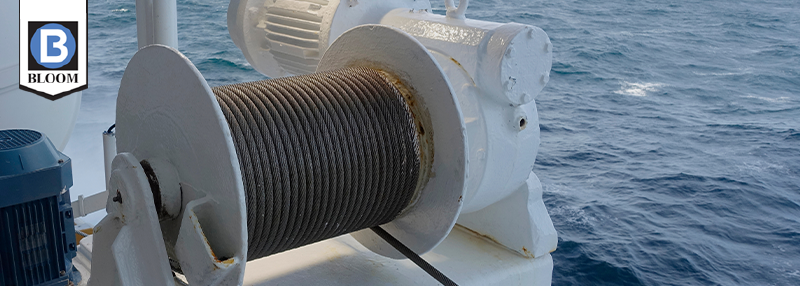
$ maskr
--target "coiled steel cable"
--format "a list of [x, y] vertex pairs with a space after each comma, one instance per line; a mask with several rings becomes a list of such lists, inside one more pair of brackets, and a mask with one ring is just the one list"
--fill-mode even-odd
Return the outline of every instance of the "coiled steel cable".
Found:
[[413, 116], [400, 91], [379, 71], [367, 68], [351, 68], [315, 74], [222, 86], [212, 88], [228, 123], [236, 149], [245, 188], [248, 237], [248, 261], [340, 235], [390, 222], [408, 206], [415, 192], [420, 174], [420, 160], [419, 139]]

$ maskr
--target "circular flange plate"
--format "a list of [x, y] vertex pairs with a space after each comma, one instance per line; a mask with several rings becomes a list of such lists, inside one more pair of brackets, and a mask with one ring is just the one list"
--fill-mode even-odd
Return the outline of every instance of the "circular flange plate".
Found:
[[[395, 28], [379, 25], [364, 25], [352, 29], [341, 35], [325, 53], [318, 67], [317, 72], [360, 66], [366, 66], [386, 71], [396, 76], [415, 91], [415, 97], [428, 111], [433, 129], [434, 155], [432, 171], [428, 183], [421, 192], [415, 204], [402, 216], [382, 226], [389, 233], [418, 254], [426, 253], [442, 242], [454, 226], [462, 205], [462, 198], [465, 188], [467, 164], [466, 126], [455, 94], [447, 78], [443, 73], [441, 68], [424, 46], [407, 33]], [[369, 229], [352, 233], [353, 237], [363, 245], [374, 252], [389, 257], [399, 259], [405, 257]]]
[[[174, 166], [180, 178], [182, 193], [182, 206], [197, 198], [208, 197], [214, 202], [215, 214], [206, 218], [201, 218], [201, 223], [212, 228], [205, 231], [209, 241], [222, 240], [219, 251], [230, 257], [237, 257], [242, 261], [246, 261], [247, 237], [244, 190], [238, 160], [228, 125], [213, 93], [205, 80], [189, 59], [173, 48], [160, 45], [152, 45], [140, 49], [129, 62], [122, 80], [117, 101], [116, 135], [118, 152], [129, 152], [140, 160], [155, 158], [166, 160]], [[166, 227], [163, 234], [166, 240], [176, 242], [180, 218], [174, 227]], [[184, 215], [182, 209], [179, 217]]]

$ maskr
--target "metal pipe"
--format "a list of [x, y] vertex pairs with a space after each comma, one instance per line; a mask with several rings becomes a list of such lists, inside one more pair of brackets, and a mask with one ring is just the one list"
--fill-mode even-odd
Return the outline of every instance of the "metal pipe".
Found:
[[140, 48], [153, 44], [160, 44], [169, 46], [178, 49], [177, 26], [177, 7], [176, 0], [136, 0], [136, 7], [138, 46]]
[[110, 179], [111, 173], [112, 162], [117, 153], [116, 146], [116, 140], [115, 133], [109, 130], [103, 132], [103, 139], [104, 161], [105, 179], [106, 189], [108, 189], [108, 184]]

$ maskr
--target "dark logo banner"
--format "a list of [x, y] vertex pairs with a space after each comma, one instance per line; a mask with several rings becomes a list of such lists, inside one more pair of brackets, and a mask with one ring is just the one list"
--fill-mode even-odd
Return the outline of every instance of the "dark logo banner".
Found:
[[83, 0], [22, 0], [20, 4], [20, 89], [26, 90], [49, 99], [55, 100], [88, 87], [87, 58], [87, 2]]

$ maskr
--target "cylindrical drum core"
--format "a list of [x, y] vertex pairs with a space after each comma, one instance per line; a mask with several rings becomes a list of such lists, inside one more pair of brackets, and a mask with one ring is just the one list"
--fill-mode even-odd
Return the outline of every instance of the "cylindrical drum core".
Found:
[[239, 161], [245, 189], [248, 238], [248, 261], [351, 232], [387, 223], [396, 218], [413, 201], [420, 176], [420, 152], [418, 131], [410, 108], [400, 91], [386, 75], [371, 68], [350, 68], [340, 70], [300, 76], [222, 86], [212, 88], [229, 126]]

